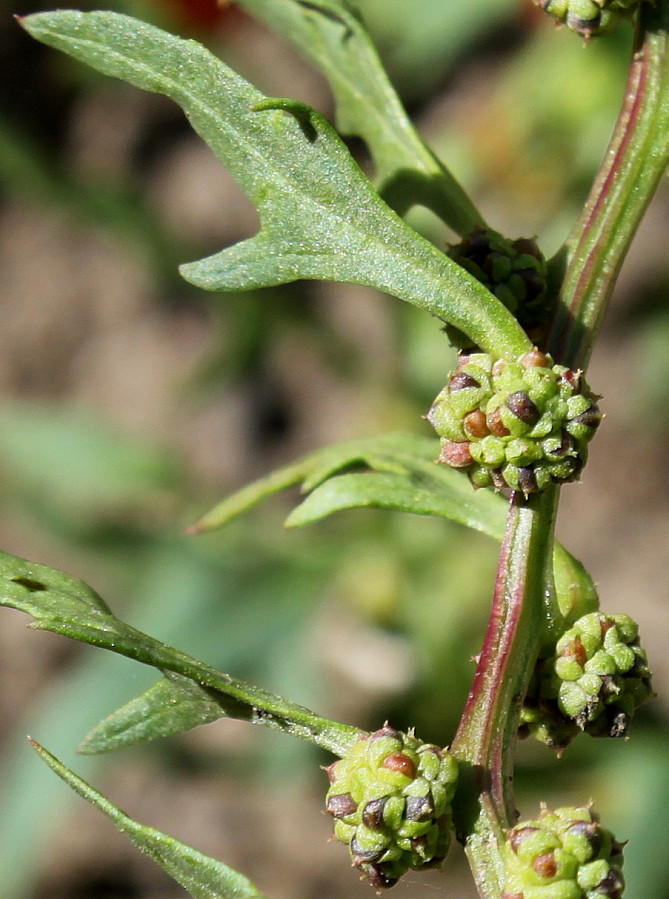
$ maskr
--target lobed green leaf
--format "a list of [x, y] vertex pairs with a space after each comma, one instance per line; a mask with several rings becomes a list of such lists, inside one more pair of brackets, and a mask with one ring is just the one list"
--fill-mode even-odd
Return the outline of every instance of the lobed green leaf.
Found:
[[[94, 591], [80, 580], [45, 566], [35, 564], [0, 552], [0, 604], [25, 612], [35, 619], [31, 626], [56, 633], [115, 652], [147, 665], [181, 676], [200, 689], [191, 690], [198, 713], [202, 716], [200, 697], [207, 697], [207, 720], [212, 720], [211, 711], [218, 705], [218, 717], [228, 716], [275, 728], [310, 741], [336, 754], [341, 754], [359, 735], [359, 729], [322, 718], [303, 707], [218, 671], [118, 620]], [[183, 722], [193, 720], [191, 713], [180, 706], [166, 709], [154, 719], [154, 728], [169, 734], [183, 728]], [[186, 726], [204, 722], [202, 718]], [[185, 692], [181, 689], [179, 695], [182, 700]]]
[[379, 197], [331, 126], [314, 110], [292, 100], [270, 100], [194, 41], [183, 40], [131, 18], [109, 12], [86, 13], [59, 11], [28, 16], [21, 23], [34, 37], [81, 60], [103, 72], [145, 89], [169, 96], [182, 107], [196, 131], [205, 140], [259, 210], [261, 226], [258, 234], [206, 259], [181, 267], [183, 276], [197, 286], [213, 290], [241, 290], [274, 285], [305, 278], [355, 283], [373, 287], [412, 303], [464, 331], [481, 348], [498, 356], [517, 356], [529, 349], [529, 340], [508, 310], [479, 282], [405, 224]]
[[484, 223], [483, 218], [447, 169], [425, 144], [411, 122], [385, 71], [372, 42], [357, 11], [344, 0], [237, 0], [238, 5], [288, 41], [325, 75], [333, 91], [336, 107], [336, 124], [340, 132], [361, 137], [369, 148], [375, 165], [377, 190], [400, 215], [414, 204], [422, 204], [437, 214], [461, 236]]
[[206, 856], [189, 846], [151, 827], [144, 826], [133, 820], [64, 765], [34, 740], [30, 740], [31, 745], [47, 765], [78, 794], [102, 811], [114, 823], [118, 830], [127, 836], [136, 847], [151, 858], [162, 868], [195, 899], [264, 899], [264, 895], [243, 875], [211, 857]]

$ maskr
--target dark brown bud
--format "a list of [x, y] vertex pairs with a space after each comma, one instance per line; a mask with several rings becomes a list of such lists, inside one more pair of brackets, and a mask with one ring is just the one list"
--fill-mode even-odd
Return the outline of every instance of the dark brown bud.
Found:
[[355, 834], [350, 843], [350, 849], [353, 866], [359, 866], [370, 862], [372, 863], [378, 861], [384, 853], [385, 849], [364, 850], [359, 845]]
[[398, 752], [390, 754], [383, 760], [382, 765], [386, 769], [400, 773], [409, 778], [415, 778], [416, 774], [416, 768], [415, 764], [411, 758], [403, 753]]
[[557, 863], [553, 852], [551, 851], [534, 858], [532, 862], [532, 867], [541, 877], [548, 878], [554, 877], [557, 871]]
[[452, 393], [467, 388], [480, 388], [480, 383], [470, 375], [463, 371], [457, 371], [450, 377], [448, 388], [450, 393]]
[[421, 836], [411, 838], [410, 842], [412, 849], [420, 855], [425, 855], [425, 850], [427, 849], [428, 841], [426, 834]]
[[365, 806], [362, 812], [362, 821], [365, 826], [371, 829], [380, 828], [383, 824], [383, 813], [387, 801], [387, 797], [381, 797], [370, 801]]
[[562, 429], [560, 436], [560, 445], [547, 452], [547, 456], [552, 459], [560, 459], [568, 455], [573, 454], [576, 443], [573, 437], [566, 431]]
[[350, 793], [341, 794], [330, 796], [327, 800], [325, 811], [330, 814], [335, 818], [339, 819], [355, 813], [357, 806]]
[[382, 727], [370, 735], [369, 740], [372, 741], [387, 737], [391, 737], [400, 740], [402, 739], [402, 734], [392, 727], [386, 722]]
[[560, 654], [570, 658], [577, 662], [578, 665], [583, 666], [587, 660], [587, 653], [579, 636], [576, 636], [572, 641], [571, 640]]
[[506, 482], [502, 473], [500, 469], [495, 469], [490, 472], [494, 489], [498, 491], [506, 487]]
[[595, 892], [599, 893], [611, 899], [618, 899], [622, 894], [625, 885], [624, 880], [620, 872], [611, 867], [605, 876], [595, 888]]
[[463, 369], [469, 363], [471, 350], [460, 350], [457, 356], [455, 368], [455, 371], [459, 371]]
[[601, 422], [602, 416], [597, 405], [592, 406], [569, 421], [583, 425], [593, 430], [597, 429]]
[[441, 446], [438, 461], [457, 469], [466, 468], [472, 464], [474, 460], [471, 455], [469, 447], [469, 442], [459, 442], [445, 441]]
[[489, 431], [486, 421], [486, 416], [482, 410], [478, 409], [467, 414], [463, 420], [463, 427], [466, 434], [474, 438], [482, 438], [488, 435]]
[[602, 847], [602, 833], [600, 828], [596, 822], [576, 821], [568, 827], [566, 831], [567, 834], [576, 834], [583, 835], [591, 848], [594, 858], [599, 853]]
[[514, 416], [524, 423], [531, 426], [537, 423], [541, 413], [525, 391], [518, 391], [508, 396], [505, 402], [506, 407], [514, 414]]
[[434, 807], [430, 797], [427, 796], [423, 797], [407, 797], [405, 816], [407, 820], [418, 822], [429, 820], [432, 816], [434, 812]]
[[384, 872], [382, 866], [370, 863], [363, 863], [360, 867], [362, 873], [377, 890], [387, 889], [393, 886], [398, 882], [398, 878], [389, 878]]
[[547, 356], [535, 347], [535, 348], [524, 355], [519, 361], [522, 367], [526, 369], [526, 370], [535, 367], [549, 367], [549, 360]]
[[508, 436], [510, 432], [502, 422], [499, 407], [490, 412], [486, 417], [486, 423], [490, 432], [496, 436], [501, 437]]
[[518, 488], [526, 497], [537, 490], [537, 485], [535, 475], [532, 467], [528, 466], [519, 466], [517, 470]]
[[601, 616], [600, 621], [600, 634], [603, 639], [605, 635], [614, 625], [614, 621], [609, 618], [605, 616]]

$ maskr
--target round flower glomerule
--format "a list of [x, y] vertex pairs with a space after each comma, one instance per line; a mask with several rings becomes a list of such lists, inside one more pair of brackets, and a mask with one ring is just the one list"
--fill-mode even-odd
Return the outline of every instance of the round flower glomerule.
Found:
[[348, 845], [353, 865], [378, 889], [392, 887], [408, 869], [416, 870], [438, 865], [444, 860], [450, 847], [451, 813], [450, 805], [457, 781], [457, 764], [447, 750], [420, 741], [411, 733], [405, 735], [386, 724], [378, 731], [360, 738], [344, 756], [326, 769], [330, 781], [325, 810], [335, 818], [335, 837]]
[[608, 30], [623, 16], [633, 11], [639, 4], [639, 0], [532, 0], [536, 5], [587, 40]]
[[539, 707], [547, 710], [552, 703], [564, 720], [595, 736], [624, 737], [636, 710], [652, 696], [651, 677], [646, 654], [639, 644], [639, 627], [626, 615], [605, 615], [600, 612], [592, 612], [577, 620], [557, 642], [554, 656], [542, 663], [544, 674], [539, 683]]
[[[459, 243], [450, 247], [447, 255], [472, 275], [500, 300], [512, 313], [534, 343], [541, 343], [546, 331], [552, 308], [547, 299], [547, 263], [534, 240], [523, 238], [511, 240], [491, 229], [478, 226]], [[459, 349], [471, 350], [476, 348], [472, 340], [460, 330], [447, 324], [445, 330], [451, 343]]]
[[504, 849], [506, 881], [501, 899], [608, 899], [620, 899], [625, 888], [622, 873], [622, 845], [615, 840], [610, 832], [600, 826], [598, 817], [589, 807], [565, 807], [552, 812], [543, 808], [538, 819], [521, 822], [508, 832]]
[[439, 394], [426, 417], [442, 440], [438, 462], [466, 471], [474, 487], [492, 486], [497, 490], [507, 487], [527, 495], [544, 489], [552, 483], [562, 483], [577, 479], [587, 459], [587, 444], [600, 424], [601, 416], [595, 395], [590, 392], [582, 374], [554, 364], [552, 358], [535, 348], [515, 361], [496, 360], [489, 354], [477, 353], [462, 355], [444, 390]]

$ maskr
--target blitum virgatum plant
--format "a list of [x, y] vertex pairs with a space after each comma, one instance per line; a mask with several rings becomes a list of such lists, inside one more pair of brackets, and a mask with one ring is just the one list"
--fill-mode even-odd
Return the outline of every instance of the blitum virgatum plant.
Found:
[[[240, 6], [292, 42], [328, 78], [334, 94], [339, 131], [365, 140], [374, 164], [374, 182], [365, 177], [331, 124], [302, 102], [266, 97], [201, 46], [113, 12], [56, 11], [18, 19], [30, 35], [110, 75], [174, 99], [258, 209], [261, 225], [256, 236], [180, 269], [185, 279], [207, 290], [246, 290], [311, 278], [370, 286], [414, 305], [437, 319], [460, 350], [459, 360], [427, 415], [441, 439], [395, 434], [320, 450], [227, 498], [191, 528], [193, 535], [220, 526], [274, 492], [299, 483], [307, 496], [288, 518], [290, 526], [306, 525], [345, 507], [374, 506], [451, 519], [502, 541], [489, 622], [461, 722], [448, 749], [382, 723], [374, 733], [331, 720], [206, 665], [118, 620], [92, 588], [60, 572], [4, 554], [0, 562], [1, 602], [33, 616], [33, 626], [112, 650], [162, 672], [156, 685], [99, 724], [84, 741], [82, 751], [94, 753], [172, 734], [227, 715], [283, 731], [331, 752], [325, 806], [354, 866], [377, 890], [393, 886], [406, 871], [442, 865], [454, 836], [464, 844], [483, 899], [589, 899], [622, 895], [622, 846], [599, 822], [586, 797], [576, 797], [574, 807], [538, 810], [536, 819], [518, 822], [511, 782], [517, 734], [533, 735], [560, 751], [579, 733], [616, 737], [626, 734], [635, 710], [651, 693], [650, 676], [635, 624], [627, 615], [602, 613], [590, 576], [553, 537], [561, 485], [582, 477], [589, 443], [601, 421], [599, 398], [584, 376], [602, 315], [630, 241], [669, 159], [669, 0], [534, 0], [588, 40], [624, 15], [635, 20], [635, 37], [624, 100], [611, 142], [582, 213], [560, 253], [547, 262], [533, 240], [507, 238], [491, 228], [444, 165], [423, 143], [406, 116], [354, 8], [344, 0], [240, 0]], [[243, 875], [128, 817], [34, 742], [35, 750], [76, 791], [95, 804], [195, 897], [257, 897], [261, 894]], [[430, 207], [460, 238], [447, 252], [416, 234], [401, 217], [415, 203]]]

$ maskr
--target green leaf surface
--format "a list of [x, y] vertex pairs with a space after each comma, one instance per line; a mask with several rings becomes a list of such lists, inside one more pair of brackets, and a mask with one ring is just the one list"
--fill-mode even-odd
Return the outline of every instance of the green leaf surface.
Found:
[[228, 716], [225, 705], [218, 700], [215, 692], [187, 678], [169, 672], [137, 698], [130, 701], [102, 721], [90, 731], [80, 744], [79, 751], [85, 754], [95, 754], [170, 736]]
[[[61, 572], [2, 553], [0, 557], [0, 604], [25, 612], [35, 619], [31, 626], [61, 634], [76, 640], [110, 650], [150, 666], [180, 675], [204, 689], [220, 705], [219, 718], [224, 715], [275, 728], [310, 741], [336, 754], [341, 754], [360, 734], [356, 728], [321, 718], [305, 708], [252, 685], [234, 679], [139, 631], [116, 618], [94, 591], [82, 582]], [[179, 717], [182, 713], [178, 708], [172, 712]]]
[[153, 828], [141, 825], [130, 818], [107, 799], [69, 769], [34, 740], [30, 740], [31, 745], [46, 764], [77, 793], [104, 813], [114, 823], [118, 830], [127, 836], [136, 847], [151, 858], [190, 894], [195, 899], [263, 899], [263, 895], [245, 876], [214, 859], [204, 855], [191, 847]]
[[182, 107], [196, 131], [201, 135], [259, 210], [261, 229], [257, 235], [204, 260], [181, 267], [184, 278], [207, 290], [237, 290], [269, 286], [306, 278], [354, 283], [373, 287], [407, 301], [458, 327], [485, 351], [498, 356], [517, 356], [529, 349], [529, 340], [506, 308], [474, 278], [407, 226], [379, 197], [331, 126], [315, 110], [294, 101], [268, 99], [196, 42], [183, 40], [146, 24], [111, 12], [87, 13], [61, 11], [24, 17], [22, 24], [34, 37], [83, 61], [105, 73], [128, 81], [138, 87], [167, 95]]
[[331, 478], [313, 490], [301, 504], [291, 513], [286, 522], [286, 527], [300, 527], [320, 520], [335, 512], [346, 509], [370, 507], [395, 510], [445, 518], [483, 532], [497, 540], [501, 537], [505, 504], [490, 493], [483, 494], [484, 500], [477, 500], [469, 483], [451, 469], [441, 469], [432, 462], [414, 461], [409, 473], [374, 472], [354, 474], [344, 474]]
[[[437, 440], [409, 434], [397, 433], [344, 443], [319, 450], [249, 485], [224, 500], [191, 527], [189, 532], [198, 533], [218, 528], [249, 510], [266, 498], [298, 484], [307, 496], [291, 513], [286, 522], [287, 527], [298, 527], [313, 523], [339, 511], [356, 508], [382, 508], [444, 518], [474, 529], [500, 541], [504, 530], [507, 503], [502, 496], [487, 490], [474, 491], [462, 473], [433, 462], [437, 453]], [[597, 608], [597, 594], [592, 580], [581, 564], [556, 542], [554, 556], [554, 571], [561, 612], [568, 622]]]
[[303, 492], [309, 492], [336, 473], [357, 466], [381, 472], [400, 473], [408, 472], [416, 458], [426, 461], [433, 460], [436, 452], [434, 440], [401, 433], [395, 433], [371, 438], [365, 438], [333, 445], [318, 450], [253, 482], [225, 499], [188, 529], [192, 533], [204, 532], [220, 527], [244, 513], [265, 499], [297, 484], [301, 484]]
[[238, 5], [295, 46], [328, 80], [335, 98], [337, 128], [344, 133], [361, 137], [369, 148], [375, 165], [377, 189], [389, 204], [401, 214], [418, 202], [431, 209], [462, 236], [485, 221], [450, 173], [425, 144], [409, 119], [399, 98], [388, 78], [374, 46], [357, 12], [343, 0], [238, 0]]
[[[496, 540], [501, 540], [504, 530], [507, 503], [502, 497], [486, 490], [474, 492], [466, 478], [449, 468], [435, 464], [436, 443], [434, 439], [399, 433], [336, 445], [313, 453], [247, 486], [220, 504], [190, 529], [194, 533], [219, 527], [246, 512], [266, 498], [299, 483], [309, 494], [288, 518], [286, 525], [298, 527], [318, 521], [338, 511], [360, 507], [389, 509], [445, 518], [479, 531]], [[88, 734], [80, 748], [87, 753], [100, 753], [171, 735], [227, 715], [215, 693], [203, 686], [168, 673], [167, 677], [110, 715]], [[582, 565], [557, 543], [554, 549], [554, 576], [560, 611], [568, 625], [581, 615], [597, 608], [598, 600], [594, 584]]]

